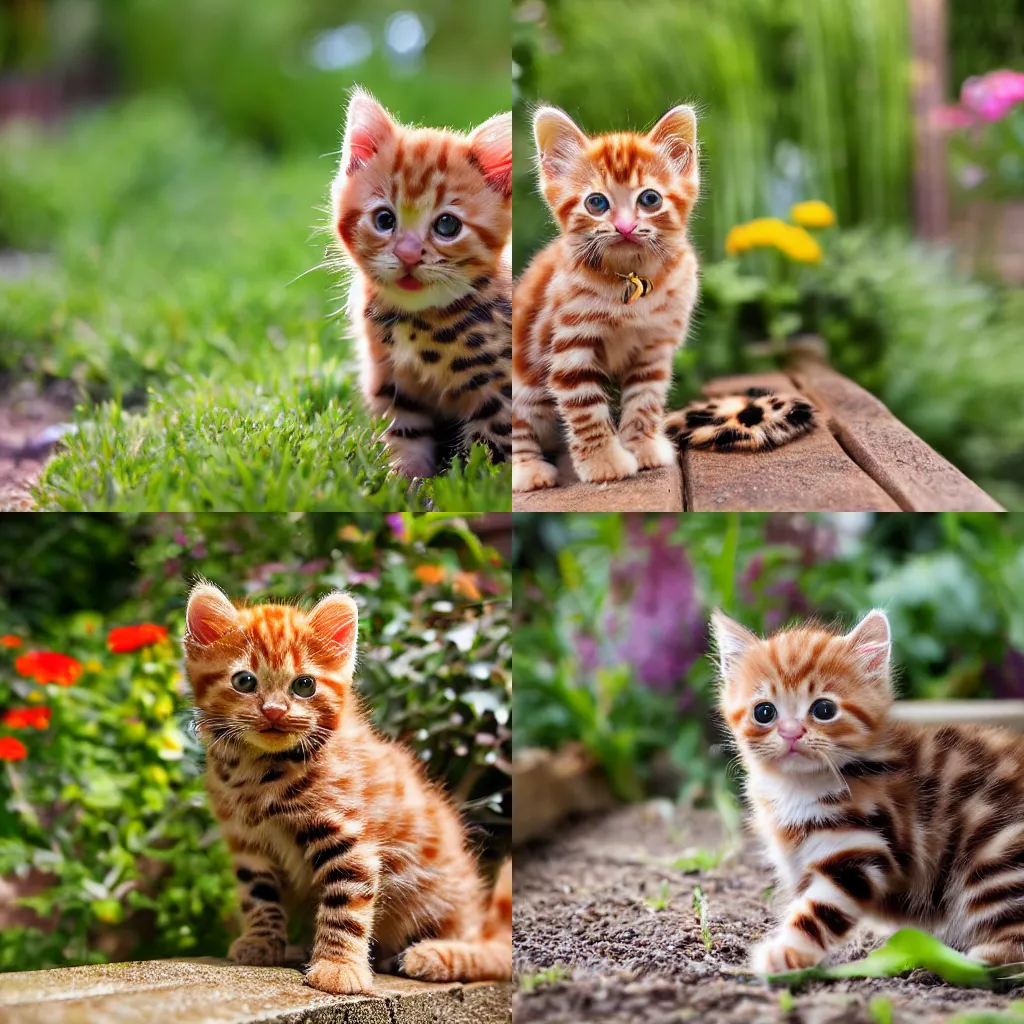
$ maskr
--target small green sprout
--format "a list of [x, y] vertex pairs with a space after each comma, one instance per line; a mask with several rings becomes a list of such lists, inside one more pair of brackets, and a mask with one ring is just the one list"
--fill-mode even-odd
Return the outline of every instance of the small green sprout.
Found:
[[667, 909], [671, 901], [669, 894], [669, 886], [668, 882], [662, 882], [657, 896], [651, 897], [646, 897], [643, 902], [653, 911], [656, 913]]
[[572, 979], [571, 970], [560, 964], [556, 964], [532, 974], [521, 975], [519, 979], [519, 988], [525, 992], [531, 992], [543, 985], [553, 984]]
[[870, 1000], [867, 1008], [872, 1020], [875, 1024], [894, 1024], [894, 1014], [892, 1000], [886, 996], [878, 996]]
[[702, 937], [706, 951], [710, 952], [712, 948], [712, 940], [709, 917], [709, 909], [707, 897], [701, 886], [695, 886], [693, 893], [693, 906], [697, 913]]
[[779, 995], [778, 1005], [780, 1012], [786, 1014], [795, 1011], [796, 1007], [796, 1000], [793, 993], [787, 989], [782, 991]]
[[695, 848], [686, 851], [671, 863], [672, 869], [687, 874], [709, 871], [719, 866], [728, 853], [727, 849], [712, 850], [705, 848]]

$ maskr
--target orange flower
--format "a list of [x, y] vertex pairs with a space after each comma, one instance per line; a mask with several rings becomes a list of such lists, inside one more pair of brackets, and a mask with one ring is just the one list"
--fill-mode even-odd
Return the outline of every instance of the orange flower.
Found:
[[482, 596], [478, 586], [476, 573], [468, 572], [459, 572], [454, 575], [452, 582], [452, 589], [457, 593], [471, 600], [480, 600]]
[[13, 649], [18, 648], [22, 645], [22, 641], [18, 636], [8, 634], [6, 635], [0, 636], [0, 647], [9, 648]]
[[41, 684], [54, 683], [65, 686], [73, 685], [82, 673], [82, 665], [75, 658], [55, 652], [43, 651], [28, 652], [15, 660], [15, 669], [20, 675], [32, 679]]
[[418, 580], [426, 585], [434, 585], [442, 583], [446, 577], [446, 572], [444, 567], [440, 565], [427, 565], [419, 565], [414, 571], [414, 574]]
[[9, 728], [16, 729], [33, 727], [40, 730], [47, 728], [51, 717], [51, 708], [38, 706], [33, 707], [14, 709], [7, 712], [2, 719], [2, 723]]
[[114, 653], [128, 653], [157, 643], [165, 639], [168, 633], [167, 628], [151, 623], [144, 623], [140, 625], [114, 628], [110, 631], [107, 642], [109, 650]]
[[27, 754], [27, 748], [18, 740], [12, 737], [0, 737], [0, 760], [5, 761], [15, 761], [23, 759]]

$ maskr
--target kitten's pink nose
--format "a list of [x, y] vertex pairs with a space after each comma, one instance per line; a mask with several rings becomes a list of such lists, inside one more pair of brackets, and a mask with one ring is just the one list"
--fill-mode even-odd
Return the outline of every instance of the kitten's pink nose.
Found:
[[265, 718], [272, 723], [276, 723], [286, 715], [288, 710], [287, 705], [268, 703], [263, 705], [262, 712]]
[[395, 254], [407, 269], [411, 269], [419, 264], [422, 260], [423, 248], [422, 239], [410, 232], [405, 232], [397, 238], [393, 250]]
[[784, 740], [794, 741], [798, 740], [804, 735], [806, 731], [802, 723], [795, 719], [781, 719], [777, 728], [779, 734]]
[[631, 237], [638, 225], [637, 221], [625, 216], [618, 216], [613, 221], [613, 225], [620, 234], [627, 238]]

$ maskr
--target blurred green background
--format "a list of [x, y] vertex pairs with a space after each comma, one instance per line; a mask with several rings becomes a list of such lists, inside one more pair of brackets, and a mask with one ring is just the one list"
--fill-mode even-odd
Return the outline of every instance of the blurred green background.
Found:
[[[985, 260], [971, 277], [956, 246], [930, 246], [912, 238], [912, 59], [907, 0], [648, 0], [516, 0], [513, 26], [515, 145], [515, 263], [518, 270], [555, 230], [536, 188], [529, 123], [531, 105], [541, 100], [561, 105], [589, 132], [647, 128], [674, 102], [692, 102], [698, 109], [703, 191], [692, 222], [692, 233], [703, 259], [702, 298], [685, 348], [677, 356], [673, 404], [697, 396], [701, 383], [717, 375], [775, 369], [788, 338], [807, 331], [824, 336], [834, 366], [873, 392], [908, 426], [1009, 507], [1024, 508], [1024, 406], [1013, 397], [1024, 389], [1024, 360], [1018, 342], [1024, 330], [1024, 291], [993, 275]], [[1017, 0], [946, 0], [950, 100], [965, 78], [1003, 66], [1024, 66], [1024, 9]], [[839, 225], [816, 234], [825, 257], [814, 265], [795, 264], [769, 249], [725, 259], [728, 230], [755, 217], [789, 218], [793, 203], [821, 199], [833, 208]], [[1001, 208], [971, 209], [988, 226], [1001, 220]], [[990, 237], [985, 253], [992, 256], [998, 242]]]
[[[188, 585], [201, 573], [236, 598], [314, 600], [330, 589], [345, 588], [360, 608], [360, 653], [357, 684], [380, 728], [416, 749], [431, 775], [446, 786], [472, 826], [471, 843], [489, 861], [500, 857], [510, 841], [511, 811], [509, 700], [511, 688], [510, 579], [499, 523], [442, 515], [296, 513], [288, 515], [201, 514], [0, 515], [0, 970], [25, 970], [65, 964], [188, 955], [224, 955], [235, 930], [236, 900], [230, 862], [206, 803], [202, 748], [190, 727], [190, 698], [181, 675], [179, 645]], [[79, 673], [69, 686], [35, 681], [21, 659], [35, 651], [73, 658]], [[168, 639], [125, 654], [109, 649], [109, 630], [148, 622], [168, 629]], [[9, 714], [27, 708], [50, 715], [41, 729], [21, 724]]]
[[885, 608], [892, 626], [897, 687], [902, 698], [1024, 698], [1024, 518], [1017, 514], [724, 514], [648, 515], [638, 514], [516, 514], [513, 560], [514, 696], [515, 746], [556, 749], [577, 741], [600, 763], [620, 799], [637, 799], [656, 793], [705, 800], [730, 793], [737, 783], [724, 724], [718, 716], [707, 626], [711, 610], [717, 606], [761, 634], [811, 616], [850, 624], [873, 607]]
[[339, 277], [319, 268], [328, 238], [325, 204], [339, 149], [346, 90], [358, 81], [375, 93], [401, 119], [465, 130], [511, 105], [508, 4], [425, 0], [20, 0], [0, 7], [0, 256], [0, 382], [32, 381], [41, 389], [63, 380], [82, 405], [80, 431], [44, 476], [37, 500], [43, 509], [95, 511], [352, 509], [422, 507], [459, 512], [509, 507], [508, 470], [489, 467], [481, 449], [470, 466], [409, 496], [402, 482], [391, 481], [354, 381]]

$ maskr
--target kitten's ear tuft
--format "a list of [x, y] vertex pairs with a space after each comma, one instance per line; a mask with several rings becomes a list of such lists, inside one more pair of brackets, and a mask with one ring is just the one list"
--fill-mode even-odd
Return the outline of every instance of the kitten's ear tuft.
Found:
[[194, 586], [190, 593], [186, 610], [187, 639], [191, 639], [201, 645], [213, 644], [238, 627], [238, 613], [226, 595], [217, 586], [202, 580]]
[[341, 592], [332, 592], [320, 600], [309, 614], [308, 621], [310, 626], [317, 635], [337, 645], [343, 672], [350, 675], [354, 662], [357, 643], [358, 623], [358, 610], [354, 600], [348, 595]]
[[691, 106], [680, 105], [673, 108], [663, 115], [648, 135], [650, 141], [664, 151], [680, 173], [691, 173], [696, 167], [695, 157], [697, 146], [697, 122], [695, 110]]
[[888, 620], [884, 611], [876, 609], [868, 613], [846, 637], [864, 672], [871, 677], [888, 679], [891, 655], [891, 632]]
[[396, 125], [382, 105], [367, 90], [357, 87], [353, 92], [347, 108], [341, 163], [342, 172], [350, 175], [366, 165], [395, 133]]
[[567, 173], [573, 162], [588, 144], [588, 138], [569, 116], [559, 108], [551, 107], [541, 107], [534, 114], [533, 126], [535, 141], [542, 171], [548, 175], [558, 177]]
[[480, 167], [488, 184], [506, 198], [510, 198], [512, 193], [512, 116], [510, 112], [496, 115], [476, 128], [469, 137], [470, 152]]
[[716, 609], [711, 616], [711, 631], [721, 676], [726, 679], [731, 673], [738, 661], [751, 649], [760, 642], [759, 637], [744, 626], [726, 615], [720, 610]]

